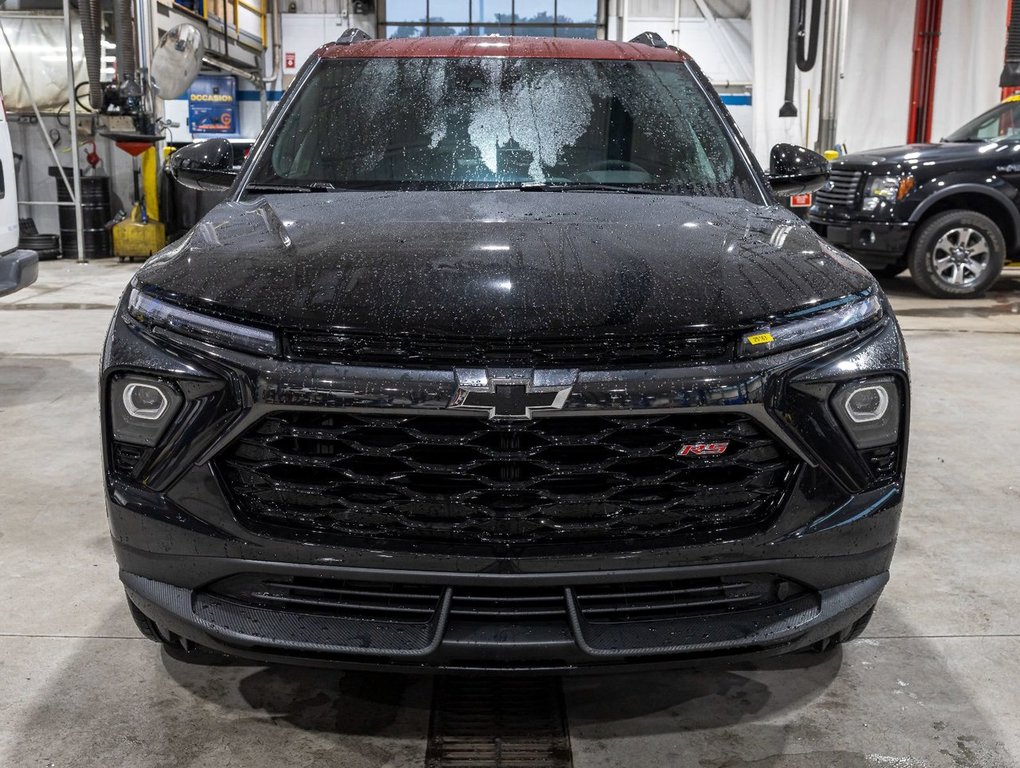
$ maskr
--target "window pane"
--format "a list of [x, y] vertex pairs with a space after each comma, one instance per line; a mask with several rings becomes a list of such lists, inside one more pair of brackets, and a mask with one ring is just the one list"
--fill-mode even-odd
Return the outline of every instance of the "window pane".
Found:
[[[526, 36], [549, 37], [555, 36], [554, 26], [544, 26], [537, 24], [535, 25], [515, 25], [512, 29], [511, 34], [517, 36]], [[543, 19], [539, 17], [540, 22]]]
[[[487, 22], [504, 22], [510, 20], [511, 10], [511, 0], [472, 0], [472, 20], [476, 23], [480, 21]], [[493, 33], [499, 33], [494, 28]]]
[[426, 27], [426, 34], [429, 36], [444, 36], [467, 35], [471, 34], [470, 28], [465, 25], [451, 25], [440, 23], [436, 23]]
[[469, 21], [469, 7], [468, 0], [430, 0], [428, 12], [430, 22], [449, 22], [463, 24]]
[[508, 36], [513, 33], [513, 28], [508, 22], [500, 24], [499, 23], [485, 24], [478, 28], [477, 34], [485, 36], [488, 35], [495, 35]]
[[[556, 10], [557, 14], [557, 21], [563, 23], [595, 23], [597, 19], [597, 0], [557, 0]], [[566, 36], [565, 31], [562, 36]]]
[[413, 22], [424, 21], [426, 17], [426, 4], [425, 0], [387, 0], [386, 7], [386, 20], [389, 22], [398, 21], [411, 21]]
[[517, 22], [538, 22], [551, 24], [553, 20], [554, 3], [549, 0], [516, 0], [514, 11]]
[[593, 40], [597, 38], [597, 27], [593, 26], [589, 27], [557, 27], [556, 32], [556, 37], [580, 38]]
[[425, 27], [410, 25], [395, 25], [393, 26], [387, 26], [385, 33], [387, 38], [404, 38], [425, 37]]

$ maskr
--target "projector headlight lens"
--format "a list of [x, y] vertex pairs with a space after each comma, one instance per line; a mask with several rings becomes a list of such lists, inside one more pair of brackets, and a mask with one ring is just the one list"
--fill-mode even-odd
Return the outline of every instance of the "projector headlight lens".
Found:
[[135, 445], [155, 446], [174, 418], [183, 402], [183, 398], [174, 384], [169, 381], [147, 376], [129, 374], [115, 376], [111, 379], [109, 397], [109, 414], [114, 440]]
[[892, 376], [885, 376], [846, 383], [836, 390], [831, 402], [833, 411], [858, 449], [866, 449], [886, 446], [897, 442], [901, 417], [901, 402], [899, 386]]
[[145, 420], [156, 421], [166, 412], [169, 402], [166, 396], [158, 386], [134, 382], [127, 385], [124, 389], [122, 399], [126, 411], [131, 417]]
[[872, 422], [880, 420], [887, 412], [890, 399], [886, 389], [882, 386], [870, 385], [854, 389], [848, 396], [844, 406], [848, 415], [852, 421], [859, 424]]

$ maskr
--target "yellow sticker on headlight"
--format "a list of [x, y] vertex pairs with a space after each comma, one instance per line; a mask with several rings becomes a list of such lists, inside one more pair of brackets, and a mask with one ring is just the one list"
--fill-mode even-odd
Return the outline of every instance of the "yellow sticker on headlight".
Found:
[[763, 333], [751, 334], [746, 337], [747, 341], [752, 345], [756, 345], [773, 342], [774, 339], [770, 332], [761, 332]]

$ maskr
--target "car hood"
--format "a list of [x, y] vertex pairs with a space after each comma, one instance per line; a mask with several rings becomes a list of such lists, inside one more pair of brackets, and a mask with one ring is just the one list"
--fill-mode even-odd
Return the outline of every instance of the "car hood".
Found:
[[592, 333], [658, 333], [690, 328], [733, 328], [870, 287], [875, 282], [858, 263], [822, 242], [805, 224], [781, 207], [764, 207], [734, 199], [577, 192], [487, 191], [480, 192], [296, 193], [217, 205], [187, 236], [149, 260], [136, 277], [136, 284], [189, 306], [280, 327], [364, 329], [383, 332], [489, 336], [559, 336]]
[[870, 173], [892, 170], [906, 170], [927, 163], [942, 163], [965, 164], [970, 161], [987, 163], [990, 143], [980, 142], [945, 142], [913, 144], [873, 149], [847, 155], [833, 162], [833, 167], [851, 170], [864, 170]]

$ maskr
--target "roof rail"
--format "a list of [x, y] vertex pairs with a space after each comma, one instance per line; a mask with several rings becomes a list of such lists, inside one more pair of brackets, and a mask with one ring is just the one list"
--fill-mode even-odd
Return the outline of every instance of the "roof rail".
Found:
[[629, 41], [630, 43], [648, 45], [652, 47], [660, 49], [669, 47], [667, 42], [657, 33], [649, 31], [645, 31]]
[[347, 28], [335, 42], [339, 45], [349, 45], [353, 43], [371, 40], [373, 38], [361, 29], [355, 28]]

